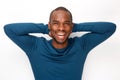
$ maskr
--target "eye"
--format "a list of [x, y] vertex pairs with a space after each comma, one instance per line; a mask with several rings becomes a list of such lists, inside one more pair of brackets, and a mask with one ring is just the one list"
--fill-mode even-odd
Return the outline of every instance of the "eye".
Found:
[[56, 22], [52, 22], [53, 25], [58, 25], [59, 23], [55, 21]]
[[72, 24], [69, 22], [65, 22], [64, 25], [66, 26], [70, 26]]
[[54, 25], [59, 23], [56, 22], [53, 23]]

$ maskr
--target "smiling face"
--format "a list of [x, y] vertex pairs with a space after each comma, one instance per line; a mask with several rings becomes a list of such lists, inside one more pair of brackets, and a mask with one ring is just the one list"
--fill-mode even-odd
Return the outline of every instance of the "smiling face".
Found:
[[49, 26], [51, 36], [53, 39], [52, 43], [54, 47], [58, 48], [62, 48], [66, 47], [68, 42], [68, 38], [70, 34], [72, 31], [73, 25], [72, 20], [69, 13], [67, 11], [61, 10], [56, 10], [58, 11], [54, 11], [51, 16], [50, 21], [48, 24], [48, 28]]

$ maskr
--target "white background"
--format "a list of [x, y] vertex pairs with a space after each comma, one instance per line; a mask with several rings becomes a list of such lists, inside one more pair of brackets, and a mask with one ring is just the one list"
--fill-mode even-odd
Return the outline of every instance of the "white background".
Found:
[[120, 30], [120, 5], [120, 1], [118, 0], [0, 0], [0, 80], [34, 80], [33, 74], [31, 68], [29, 61], [25, 53], [8, 38], [5, 34], [3, 30], [3, 26], [8, 23], [25, 22], [45, 23], [45, 25], [48, 21], [50, 11], [59, 6], [64, 6], [70, 10], [72, 12], [73, 16], [74, 22], [80, 22], [101, 21], [108, 21], [116, 23], [117, 27], [117, 29], [115, 33], [107, 40], [98, 46], [90, 52], [87, 58], [84, 69], [83, 76], [83, 80], [120, 80], [120, 36], [119, 38]]

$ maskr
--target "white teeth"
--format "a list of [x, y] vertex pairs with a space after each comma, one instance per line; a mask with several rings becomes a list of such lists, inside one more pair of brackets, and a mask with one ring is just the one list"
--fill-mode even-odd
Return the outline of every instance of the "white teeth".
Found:
[[64, 39], [65, 37], [65, 33], [63, 33], [59, 32], [58, 34], [57, 32], [57, 37], [60, 39]]
[[64, 36], [66, 34], [64, 33], [58, 33], [59, 36]]
[[60, 39], [64, 39], [64, 36], [60, 36], [62, 35], [58, 36]]

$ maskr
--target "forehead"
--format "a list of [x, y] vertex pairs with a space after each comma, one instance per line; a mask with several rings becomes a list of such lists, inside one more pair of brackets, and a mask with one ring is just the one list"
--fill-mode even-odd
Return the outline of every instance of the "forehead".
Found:
[[51, 19], [64, 19], [71, 20], [70, 13], [66, 11], [62, 10], [56, 10], [58, 11], [54, 11], [51, 16]]

